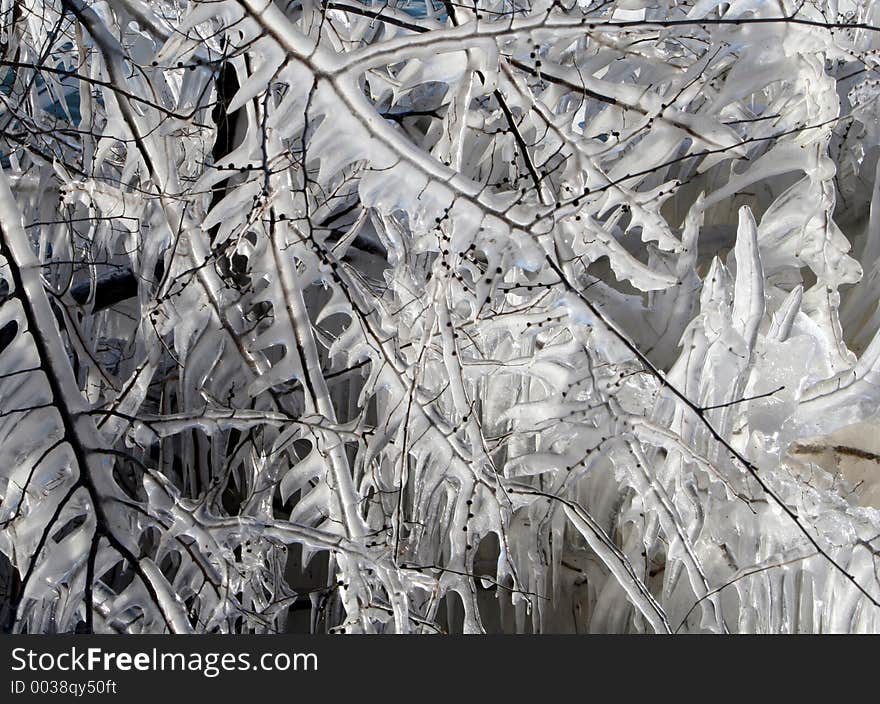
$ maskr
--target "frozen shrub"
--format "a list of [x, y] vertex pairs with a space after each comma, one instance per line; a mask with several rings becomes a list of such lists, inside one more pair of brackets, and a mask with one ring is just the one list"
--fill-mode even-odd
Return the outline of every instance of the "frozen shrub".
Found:
[[839, 632], [879, 630], [880, 447], [872, 438], [880, 389], [880, 248], [877, 99], [880, 4], [859, 2], [566, 2], [492, 0], [412, 6], [354, 1], [23, 0], [0, 5], [0, 258], [0, 546], [5, 628], [12, 631], [273, 632], [296, 627], [293, 616], [305, 604], [311, 629], [351, 632]]

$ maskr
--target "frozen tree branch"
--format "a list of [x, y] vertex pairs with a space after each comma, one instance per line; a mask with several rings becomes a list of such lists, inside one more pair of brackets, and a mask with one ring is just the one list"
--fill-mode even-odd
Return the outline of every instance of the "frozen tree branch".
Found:
[[880, 392], [876, 80], [880, 19], [873, 3], [510, 2], [191, 0], [20, 0], [0, 12], [0, 551], [3, 628], [15, 632], [274, 632], [297, 628], [305, 605], [311, 630], [338, 632], [877, 632], [879, 614], [877, 448], [853, 429], [874, 428]]

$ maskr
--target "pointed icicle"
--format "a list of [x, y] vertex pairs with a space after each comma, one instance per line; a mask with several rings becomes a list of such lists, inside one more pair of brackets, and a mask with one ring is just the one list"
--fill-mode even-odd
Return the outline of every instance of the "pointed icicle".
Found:
[[739, 209], [739, 219], [736, 243], [734, 252], [737, 269], [733, 305], [733, 323], [735, 328], [743, 337], [750, 351], [754, 348], [760, 323], [763, 317], [765, 304], [764, 295], [763, 273], [757, 239], [757, 226], [751, 211], [746, 205]]

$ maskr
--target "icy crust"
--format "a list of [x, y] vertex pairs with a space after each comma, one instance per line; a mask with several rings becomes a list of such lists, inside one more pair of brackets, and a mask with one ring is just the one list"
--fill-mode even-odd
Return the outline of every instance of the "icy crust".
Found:
[[[880, 395], [877, 208], [874, 31], [823, 26], [837, 5], [795, 8], [775, 2], [615, 3], [600, 11], [538, 2], [512, 15], [500, 0], [417, 19], [394, 7], [348, 0], [328, 10], [308, 1], [288, 8], [264, 1], [74, 3], [85, 38], [53, 46], [52, 55], [82, 74], [51, 85], [56, 93], [77, 85], [80, 117], [60, 111], [82, 135], [60, 142], [51, 161], [15, 151], [0, 183], [3, 297], [0, 318], [0, 549], [23, 580], [11, 627], [17, 631], [270, 632], [285, 629], [293, 603], [309, 596], [313, 629], [349, 632], [877, 632], [880, 595], [875, 566], [880, 515], [869, 501], [877, 454], [839, 438], [856, 423], [873, 423]], [[43, 30], [60, 17], [60, 7], [45, 5], [17, 35], [23, 63], [36, 59]], [[117, 269], [133, 274], [133, 295], [100, 309], [97, 288]], [[57, 223], [41, 193], [55, 191], [73, 221]], [[867, 3], [851, 6], [853, 21], [876, 23], [877, 8]], [[841, 469], [844, 455], [864, 461], [857, 481]], [[89, 293], [85, 304], [73, 302], [66, 286], [73, 280]], [[37, 93], [31, 102], [42, 116], [59, 109]], [[318, 587], [300, 586], [310, 567], [322, 571]]]

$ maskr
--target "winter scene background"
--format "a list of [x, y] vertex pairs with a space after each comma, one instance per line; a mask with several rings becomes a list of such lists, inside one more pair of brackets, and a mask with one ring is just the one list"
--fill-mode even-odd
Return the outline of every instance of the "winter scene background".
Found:
[[0, 0], [0, 627], [7, 633], [843, 633], [880, 631], [880, 165], [880, 5], [870, 0], [289, 0]]

